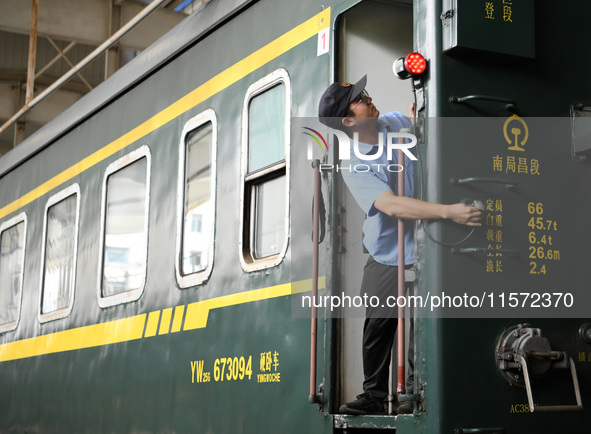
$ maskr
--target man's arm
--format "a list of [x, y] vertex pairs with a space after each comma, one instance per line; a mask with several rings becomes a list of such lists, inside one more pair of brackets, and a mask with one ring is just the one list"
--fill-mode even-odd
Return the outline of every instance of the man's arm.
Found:
[[374, 207], [378, 210], [394, 218], [411, 219], [448, 219], [460, 224], [471, 226], [481, 226], [480, 222], [483, 216], [483, 212], [474, 207], [471, 207], [461, 203], [449, 205], [431, 203], [408, 197], [403, 197], [395, 195], [392, 191], [386, 191], [379, 196], [374, 203]]

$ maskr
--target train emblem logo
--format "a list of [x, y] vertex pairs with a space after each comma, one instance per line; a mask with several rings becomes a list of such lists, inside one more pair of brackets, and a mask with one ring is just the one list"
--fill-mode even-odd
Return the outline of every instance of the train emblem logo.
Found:
[[[507, 150], [524, 152], [525, 150], [523, 147], [529, 139], [529, 130], [525, 121], [520, 117], [514, 114], [505, 121], [503, 128], [504, 137], [508, 144], [512, 145]], [[509, 125], [511, 125], [511, 129], [509, 131]]]

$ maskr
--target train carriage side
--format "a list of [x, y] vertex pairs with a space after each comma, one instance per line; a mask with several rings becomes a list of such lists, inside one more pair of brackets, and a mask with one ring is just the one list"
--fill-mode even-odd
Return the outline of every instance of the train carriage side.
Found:
[[[310, 320], [292, 318], [290, 297], [294, 275], [309, 286], [309, 271], [293, 272], [290, 232], [289, 210], [310, 199], [310, 180], [296, 179], [291, 172], [290, 119], [314, 105], [322, 84], [315, 78], [328, 75], [329, 57], [318, 55], [317, 33], [330, 22], [330, 11], [313, 2], [260, 2], [252, 2], [147, 73], [132, 70], [164, 47], [174, 53], [174, 40], [164, 40], [110, 81], [136, 75], [136, 79], [78, 119], [76, 107], [56, 121], [68, 126], [0, 178], [1, 236], [2, 331], [0, 349], [2, 385], [2, 431], [81, 432], [263, 432], [323, 432], [332, 430], [329, 420], [307, 403]], [[270, 15], [278, 7], [283, 13]]]
[[[471, 10], [473, 2], [424, 0], [410, 1], [339, 1], [326, 8], [314, 1], [280, 2], [244, 2], [208, 30], [196, 29], [190, 43], [175, 48], [175, 38], [165, 39], [109, 82], [126, 84], [101, 98], [88, 97], [28, 143], [46, 141], [0, 177], [0, 358], [2, 431], [81, 432], [357, 432], [396, 428], [400, 433], [475, 432], [586, 432], [590, 344], [584, 290], [588, 281], [584, 251], [590, 233], [584, 218], [590, 212], [588, 146], [573, 133], [587, 114], [589, 58], [566, 70], [557, 58], [583, 52], [585, 7], [572, 0], [555, 5], [536, 2], [518, 1], [493, 0]], [[413, 47], [428, 59], [428, 72], [416, 83], [419, 120], [423, 120], [425, 199], [440, 203], [476, 198], [488, 206], [486, 224], [453, 250], [418, 236], [417, 290], [419, 295], [465, 294], [500, 303], [523, 303], [523, 294], [560, 294], [565, 310], [507, 310], [422, 311], [416, 323], [416, 381], [419, 401], [414, 414], [396, 417], [332, 417], [340, 402], [352, 394], [361, 376], [355, 330], [357, 319], [331, 319], [329, 312], [320, 311], [316, 390], [321, 406], [307, 404], [310, 319], [293, 317], [293, 291], [309, 290], [312, 175], [295, 118], [315, 117], [319, 95], [334, 78], [351, 81], [368, 72], [374, 89], [387, 88], [381, 107], [405, 111], [411, 82], [385, 83], [393, 77], [376, 60], [374, 48], [384, 58]], [[357, 233], [361, 220], [337, 173], [323, 176], [329, 224], [321, 260], [328, 295], [357, 286], [363, 253]], [[462, 239], [467, 233], [451, 224], [426, 224], [433, 237], [444, 241]], [[523, 367], [542, 377], [531, 383], [537, 411], [530, 412]], [[517, 34], [508, 33], [488, 35], [486, 24], [516, 24]], [[172, 53], [143, 71], [143, 67], [164, 50]], [[210, 2], [200, 13], [207, 14], [222, 3]], [[569, 33], [549, 32], [558, 25], [569, 26]], [[452, 25], [457, 26], [458, 40], [448, 37]], [[574, 396], [578, 386], [582, 399], [582, 412]], [[414, 30], [406, 27], [414, 14]]]

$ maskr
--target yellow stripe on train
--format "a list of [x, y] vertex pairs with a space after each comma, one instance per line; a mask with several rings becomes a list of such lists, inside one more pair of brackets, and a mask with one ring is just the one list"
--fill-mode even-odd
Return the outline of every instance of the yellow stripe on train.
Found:
[[147, 314], [140, 315], [99, 324], [77, 328], [0, 345], [0, 362], [74, 350], [95, 347], [141, 339], [144, 329]]
[[[206, 327], [210, 310], [253, 302], [272, 299], [303, 292], [311, 291], [312, 279], [278, 285], [224, 296], [165, 309], [126, 318], [25, 339], [0, 345], [0, 362], [102, 346], [157, 336], [175, 332], [193, 330]], [[325, 277], [320, 277], [318, 284], [319, 289], [325, 288]]]

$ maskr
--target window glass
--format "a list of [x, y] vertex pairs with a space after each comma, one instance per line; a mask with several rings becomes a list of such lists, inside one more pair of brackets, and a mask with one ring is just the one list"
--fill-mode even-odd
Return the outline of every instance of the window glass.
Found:
[[244, 103], [242, 165], [243, 186], [242, 191], [240, 257], [243, 270], [252, 271], [275, 266], [281, 262], [286, 251], [289, 227], [288, 220], [289, 145], [290, 117], [290, 83], [287, 71], [280, 69], [268, 75], [250, 86]]
[[72, 195], [50, 207], [47, 210], [44, 267], [41, 309], [42, 314], [52, 312], [69, 307], [74, 289], [76, 236], [77, 236], [77, 195]]
[[25, 225], [24, 220], [0, 232], [0, 326], [13, 323], [18, 320], [20, 300], [20, 295], [23, 283], [24, 261]]
[[250, 173], [285, 159], [285, 85], [281, 84], [274, 87], [258, 95], [251, 100], [249, 108], [249, 134], [248, 141], [249, 145], [248, 156], [248, 172]]
[[254, 253], [255, 259], [259, 259], [280, 253], [284, 243], [285, 233], [285, 176], [282, 176], [254, 186], [254, 206], [255, 210], [254, 247]]
[[108, 176], [106, 186], [106, 211], [104, 235], [104, 248], [102, 282], [102, 296], [106, 297], [125, 292], [142, 289], [145, 276], [147, 252], [147, 175], [148, 165], [147, 158], [143, 157]]
[[185, 140], [186, 152], [186, 163], [184, 187], [184, 218], [182, 248], [182, 274], [186, 275], [204, 270], [208, 267], [210, 249], [212, 244], [213, 228], [213, 203], [211, 195], [211, 173], [212, 123], [210, 122], [187, 135]]

